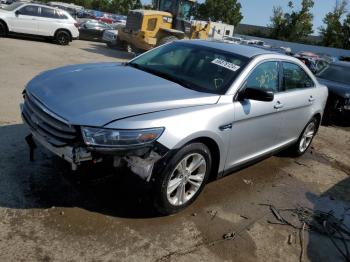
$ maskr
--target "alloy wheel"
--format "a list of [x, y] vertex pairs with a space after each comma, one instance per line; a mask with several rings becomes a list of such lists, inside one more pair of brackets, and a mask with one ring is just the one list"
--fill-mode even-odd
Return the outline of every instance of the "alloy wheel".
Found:
[[61, 34], [59, 35], [57, 40], [60, 45], [67, 45], [69, 40], [68, 39], [66, 35], [65, 34]]
[[189, 201], [198, 191], [203, 183], [205, 177], [207, 165], [206, 161], [203, 155], [197, 153], [193, 153], [184, 157], [178, 164], [173, 171], [168, 182], [167, 189], [167, 198], [170, 203], [175, 206], [179, 206], [183, 205]]
[[300, 140], [299, 147], [299, 151], [301, 152], [305, 152], [310, 145], [314, 136], [316, 132], [316, 125], [314, 121], [312, 122], [310, 122], [308, 126], [306, 128], [303, 134], [301, 139]]

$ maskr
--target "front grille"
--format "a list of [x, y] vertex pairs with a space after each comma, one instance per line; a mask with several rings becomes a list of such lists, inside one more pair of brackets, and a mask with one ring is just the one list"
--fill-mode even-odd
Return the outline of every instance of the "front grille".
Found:
[[127, 18], [125, 29], [131, 31], [137, 31], [141, 30], [142, 24], [143, 14], [140, 12], [138, 12], [130, 11]]
[[47, 110], [45, 108], [42, 104], [29, 94], [26, 94], [24, 104], [22, 111], [22, 115], [26, 123], [35, 131], [40, 135], [46, 139], [49, 143], [57, 147], [62, 147], [74, 143], [78, 138], [78, 132], [76, 128], [65, 123], [58, 118], [60, 117], [56, 117]]

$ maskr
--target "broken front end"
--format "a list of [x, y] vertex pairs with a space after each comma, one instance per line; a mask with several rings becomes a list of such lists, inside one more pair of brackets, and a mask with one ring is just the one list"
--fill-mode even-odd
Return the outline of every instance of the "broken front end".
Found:
[[114, 167], [118, 167], [127, 166], [137, 175], [143, 179], [149, 181], [156, 165], [163, 161], [169, 150], [165, 147], [156, 141], [165, 129], [157, 128], [134, 130], [120, 130], [92, 127], [70, 125], [66, 120], [55, 114], [48, 109], [33, 96], [24, 92], [24, 103], [21, 107], [23, 121], [29, 126], [31, 133], [26, 139], [30, 149], [30, 157], [33, 161], [34, 150], [38, 143], [53, 153], [70, 163], [73, 170], [77, 170], [78, 166], [86, 162], [90, 162], [97, 163], [105, 161], [113, 164]]

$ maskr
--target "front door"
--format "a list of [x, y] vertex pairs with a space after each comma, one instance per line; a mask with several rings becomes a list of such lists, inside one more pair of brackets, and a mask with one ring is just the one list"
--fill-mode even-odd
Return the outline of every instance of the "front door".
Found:
[[39, 7], [34, 5], [26, 5], [18, 10], [17, 14], [9, 19], [10, 26], [11, 30], [17, 33], [30, 34], [36, 35], [38, 32], [37, 24], [37, 20], [39, 13]]
[[[242, 101], [234, 101], [235, 113], [235, 120], [232, 126], [230, 148], [229, 150], [225, 170], [240, 165], [262, 156], [276, 148], [276, 139], [281, 126], [281, 117], [278, 113], [278, 106], [276, 98], [270, 102], [256, 101], [246, 99]], [[247, 87], [267, 89], [277, 93], [279, 92], [279, 62], [275, 61], [265, 61], [256, 66], [246, 80], [243, 86], [243, 89]]]

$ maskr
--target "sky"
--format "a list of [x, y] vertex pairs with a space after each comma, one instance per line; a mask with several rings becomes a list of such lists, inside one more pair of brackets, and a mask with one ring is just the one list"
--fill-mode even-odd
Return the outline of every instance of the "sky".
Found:
[[[242, 13], [244, 17], [241, 23], [257, 25], [265, 26], [270, 23], [270, 18], [272, 14], [272, 10], [273, 6], [282, 6], [286, 12], [289, 9], [288, 4], [289, 0], [240, 0], [242, 7]], [[333, 9], [336, 4], [336, 0], [315, 0], [315, 4], [312, 12], [314, 15], [314, 34], [318, 34], [318, 28], [323, 25], [323, 19], [325, 15]], [[301, 0], [294, 0], [295, 8], [301, 8]]]
[[[286, 12], [288, 9], [288, 4], [289, 0], [239, 0], [242, 5], [242, 13], [244, 17], [241, 23], [257, 25], [265, 26], [270, 23], [270, 18], [272, 14], [273, 6], [282, 6]], [[336, 0], [315, 0], [315, 4], [312, 10], [314, 17], [314, 34], [317, 35], [318, 33], [318, 28], [323, 25], [322, 21], [325, 15], [333, 9], [336, 3]], [[293, 0], [296, 8], [300, 8], [301, 4], [301, 0]], [[142, 0], [143, 3], [150, 3], [152, 0]], [[197, 2], [204, 2], [204, 0], [200, 0]], [[347, 7], [350, 9], [350, 6]]]

